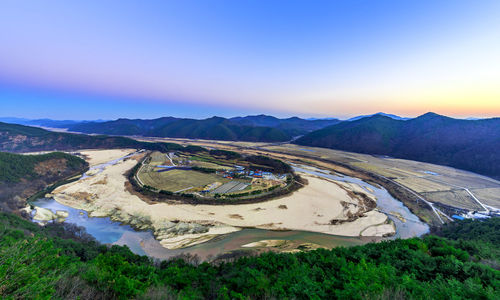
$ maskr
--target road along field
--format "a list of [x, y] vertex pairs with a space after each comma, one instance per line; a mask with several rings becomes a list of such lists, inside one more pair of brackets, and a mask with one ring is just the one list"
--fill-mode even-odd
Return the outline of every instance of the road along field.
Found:
[[[141, 158], [140, 154], [106, 167], [100, 173], [57, 188], [50, 196], [62, 204], [88, 211], [90, 216], [97, 217], [108, 216], [113, 220], [129, 224], [139, 229], [150, 229], [163, 246], [169, 249], [181, 248], [205, 242], [223, 234], [237, 231], [244, 227], [248, 227], [277, 230], [300, 230], [347, 236], [381, 236], [394, 234], [395, 230], [386, 215], [372, 209], [374, 196], [366, 192], [360, 193], [362, 189], [354, 185], [321, 178], [307, 174], [301, 174], [309, 182], [306, 186], [290, 195], [278, 199], [252, 204], [226, 205], [198, 205], [167, 203], [148, 203], [135, 194], [131, 194], [125, 187], [128, 181], [125, 174], [134, 167]], [[90, 159], [98, 153], [88, 153]]]
[[[248, 153], [260, 153], [295, 162], [305, 163], [318, 166], [338, 173], [365, 179], [382, 185], [395, 197], [403, 202], [414, 213], [427, 223], [438, 226], [444, 222], [449, 221], [449, 216], [453, 214], [459, 214], [478, 209], [484, 211], [484, 206], [493, 211], [500, 211], [500, 182], [491, 178], [465, 171], [438, 165], [401, 159], [348, 152], [330, 149], [302, 146], [291, 144], [278, 144], [226, 142], [201, 140], [173, 139], [160, 139], [164, 141], [171, 141], [208, 147], [217, 147], [229, 150], [236, 150]], [[469, 196], [465, 195], [465, 191]]]
[[492, 209], [500, 209], [500, 193], [495, 193], [496, 188], [500, 188], [500, 182], [484, 176], [444, 166], [407, 160], [353, 153], [328, 149], [304, 147], [295, 145], [281, 145], [277, 146], [265, 147], [267, 149], [289, 153], [303, 153], [307, 157], [318, 157], [341, 162], [356, 169], [370, 172], [396, 182], [419, 195], [426, 200], [447, 211], [451, 214], [466, 211], [484, 210], [480, 202], [487, 202]]

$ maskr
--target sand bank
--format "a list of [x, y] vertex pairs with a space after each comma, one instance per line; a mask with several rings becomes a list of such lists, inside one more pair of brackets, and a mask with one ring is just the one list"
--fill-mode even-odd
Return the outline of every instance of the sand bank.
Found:
[[93, 166], [105, 163], [125, 156], [136, 151], [135, 149], [112, 149], [108, 150], [82, 150], [78, 152], [83, 155], [90, 166]]
[[[209, 240], [219, 235], [236, 231], [243, 227], [251, 227], [276, 230], [285, 229], [311, 231], [337, 235], [354, 236], [366, 235], [379, 236], [395, 233], [394, 226], [387, 226], [387, 216], [376, 211], [365, 212], [362, 217], [335, 225], [331, 225], [331, 220], [348, 220], [350, 215], [354, 214], [363, 207], [358, 206], [359, 200], [348, 193], [349, 189], [356, 191], [362, 190], [359, 186], [326, 180], [305, 174], [300, 174], [310, 182], [303, 188], [290, 195], [278, 199], [260, 203], [236, 205], [199, 205], [159, 203], [155, 204], [148, 204], [137, 196], [130, 193], [125, 189], [126, 178], [124, 174], [137, 163], [133, 158], [107, 167], [103, 171], [94, 176], [61, 186], [53, 192], [54, 199], [62, 204], [88, 211], [90, 216], [109, 216], [114, 220], [130, 224], [140, 229], [151, 229], [164, 247], [172, 249], [198, 244]], [[126, 155], [131, 151], [106, 150], [102, 151], [84, 151], [91, 163], [102, 163], [105, 157], [113, 159]]]

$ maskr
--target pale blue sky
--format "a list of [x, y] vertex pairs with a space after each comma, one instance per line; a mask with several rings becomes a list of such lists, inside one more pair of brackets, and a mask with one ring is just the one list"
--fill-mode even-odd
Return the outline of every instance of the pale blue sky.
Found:
[[468, 115], [485, 116], [500, 115], [500, 1], [202, 1], [19, 1], [3, 0], [0, 7], [0, 116], [78, 118], [157, 117], [167, 115], [202, 117], [214, 115], [229, 116], [257, 113], [267, 113], [282, 116], [348, 116], [382, 111], [405, 115], [415, 115], [429, 111], [458, 116]]

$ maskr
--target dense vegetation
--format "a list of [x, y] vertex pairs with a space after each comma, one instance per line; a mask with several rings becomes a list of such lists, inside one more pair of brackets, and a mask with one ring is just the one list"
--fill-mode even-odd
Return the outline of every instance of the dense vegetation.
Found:
[[264, 115], [254, 115], [256, 116], [236, 117], [229, 119], [233, 122], [236, 122], [242, 125], [250, 126], [254, 126], [269, 127], [278, 129], [283, 131], [289, 135], [293, 137], [305, 134], [309, 132], [323, 128], [341, 122], [337, 119], [321, 119], [313, 120], [303, 119], [296, 117], [281, 119], [272, 116]]
[[[34, 120], [15, 118], [0, 118], [1, 122], [11, 123], [32, 126], [39, 126], [59, 128], [70, 128], [76, 131], [120, 135], [138, 135], [155, 134], [156, 130], [176, 121], [183, 120], [187, 123], [191, 123], [192, 119], [183, 119], [172, 117], [163, 117], [156, 119], [149, 120], [133, 119], [120, 119], [106, 123], [106, 127], [97, 125], [104, 121], [81, 121], [40, 119]], [[312, 120], [295, 117], [280, 119], [272, 116], [262, 115], [238, 117], [228, 119], [232, 124], [249, 127], [260, 127], [275, 128], [290, 136], [297, 136], [341, 122], [336, 119], [320, 119]]]
[[365, 118], [350, 122], [343, 122], [311, 133], [304, 136], [295, 142], [301, 145], [323, 147], [369, 154], [386, 155], [395, 157], [427, 162], [450, 166], [494, 177], [500, 178], [500, 124], [500, 118], [476, 120], [462, 120], [449, 118], [432, 113], [428, 113], [417, 118], [405, 121], [394, 119], [380, 115]]
[[35, 171], [35, 166], [39, 163], [50, 160], [58, 160], [62, 159], [66, 161], [64, 167], [70, 169], [70, 172], [75, 172], [80, 170], [81, 166], [85, 164], [84, 160], [78, 157], [59, 152], [55, 152], [39, 155], [21, 155], [3, 152], [0, 152], [0, 182], [18, 182], [22, 179], [30, 180], [37, 176], [41, 175]]
[[116, 135], [135, 135], [165, 137], [182, 138], [210, 139], [219, 140], [234, 140], [260, 142], [277, 142], [290, 140], [292, 137], [304, 134], [340, 122], [336, 119], [320, 120], [309, 120], [301, 119], [296, 117], [284, 119], [280, 119], [270, 116], [260, 115], [256, 116], [239, 117], [228, 119], [216, 117], [201, 120], [166, 117], [150, 120], [132, 119], [119, 119], [114, 121], [104, 122], [90, 122], [70, 125], [69, 128], [74, 131], [89, 133], [111, 134]]
[[247, 159], [245, 160], [253, 164], [266, 167], [264, 169], [270, 170], [268, 171], [284, 174], [293, 172], [293, 168], [288, 164], [280, 160], [272, 158], [267, 156], [261, 155], [252, 155], [245, 158]]
[[47, 192], [51, 185], [67, 178], [83, 172], [87, 167], [87, 163], [82, 159], [65, 153], [57, 152], [40, 155], [24, 155], [0, 152], [0, 211], [15, 211], [20, 208], [26, 206], [26, 198], [27, 198], [42, 190]]
[[237, 152], [219, 149], [214, 149], [209, 151], [209, 154], [213, 156], [219, 156], [229, 160], [234, 159], [238, 159], [242, 157], [241, 154], [237, 153]]
[[[188, 261], [179, 259], [158, 262], [133, 254], [125, 247], [100, 245], [89, 238], [84, 232], [73, 226], [53, 225], [43, 228], [10, 214], [0, 213], [0, 293], [1, 297], [24, 298], [74, 298], [78, 295], [85, 299], [116, 298], [173, 298], [179, 296], [187, 298], [201, 298], [240, 299], [255, 298], [362, 299], [367, 298], [390, 299], [398, 298], [441, 299], [498, 299], [500, 295], [500, 272], [498, 268], [499, 256], [495, 251], [500, 245], [480, 239], [452, 240], [445, 237], [454, 233], [454, 228], [449, 229], [442, 237], [432, 236], [402, 240], [389, 241], [348, 248], [322, 249], [309, 252], [281, 254], [270, 253], [227, 261], [218, 260], [214, 263], [198, 263], [197, 259], [189, 257]], [[473, 227], [477, 225], [486, 229], [499, 223], [497, 219], [468, 224]], [[498, 238], [499, 232], [492, 229], [490, 233]]]
[[[458, 222], [449, 223], [444, 226], [436, 228], [435, 234], [453, 239], [472, 240], [480, 241], [494, 245], [500, 245], [500, 218], [494, 218], [487, 221], [477, 221], [472, 219], [468, 219]], [[500, 256], [500, 248], [495, 249], [498, 250]]]

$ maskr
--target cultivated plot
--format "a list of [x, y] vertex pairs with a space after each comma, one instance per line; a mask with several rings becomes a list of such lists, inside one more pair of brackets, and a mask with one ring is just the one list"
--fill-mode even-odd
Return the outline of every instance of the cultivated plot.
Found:
[[455, 207], [473, 211], [480, 211], [484, 209], [475, 201], [471, 195], [464, 190], [451, 190], [449, 191], [433, 192], [429, 192], [421, 193], [423, 197], [429, 201]]
[[215, 182], [225, 183], [231, 181], [214, 174], [209, 174], [191, 170], [170, 170], [165, 172], [142, 172], [138, 174], [140, 180], [146, 185], [152, 186], [158, 189], [175, 192], [185, 189], [203, 187], [208, 184]]

